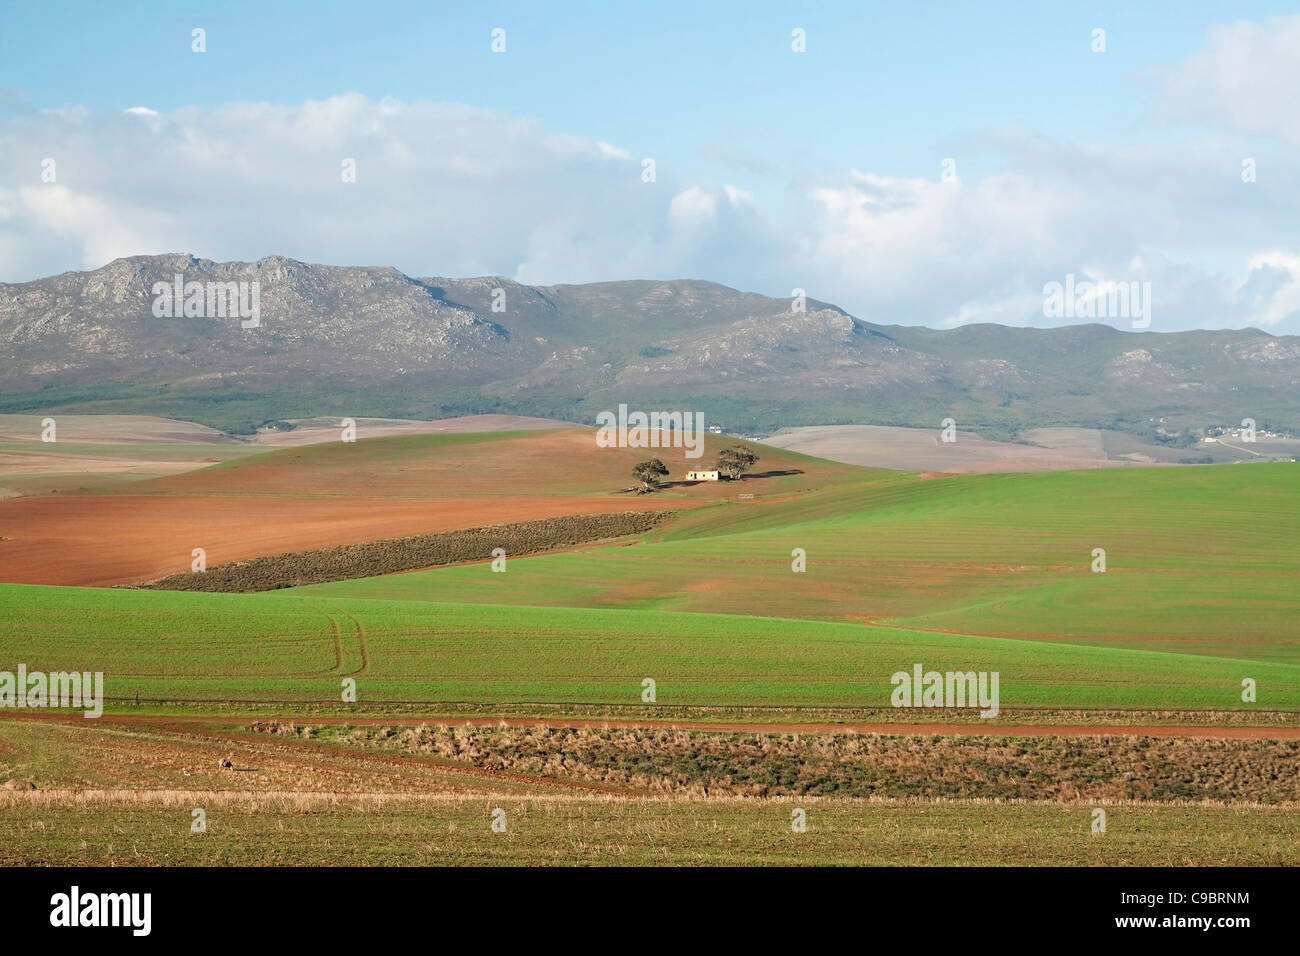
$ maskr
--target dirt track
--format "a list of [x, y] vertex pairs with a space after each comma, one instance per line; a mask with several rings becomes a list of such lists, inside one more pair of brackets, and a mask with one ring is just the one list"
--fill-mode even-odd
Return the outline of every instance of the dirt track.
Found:
[[[237, 723], [295, 723], [315, 725], [394, 726], [447, 725], [451, 726], [664, 729], [749, 733], [845, 733], [899, 735], [992, 736], [1141, 736], [1168, 738], [1250, 739], [1300, 739], [1300, 726], [1251, 726], [1076, 724], [875, 723], [786, 722], [782, 723], [560, 718], [523, 718], [403, 717], [259, 716], [255, 718], [106, 714], [92, 723], [103, 725], [144, 727], [179, 732], [200, 732], [223, 737], [244, 739], [246, 735], [213, 729]], [[85, 718], [60, 712], [30, 712], [5, 714], [12, 719], [43, 720], [89, 725]]]

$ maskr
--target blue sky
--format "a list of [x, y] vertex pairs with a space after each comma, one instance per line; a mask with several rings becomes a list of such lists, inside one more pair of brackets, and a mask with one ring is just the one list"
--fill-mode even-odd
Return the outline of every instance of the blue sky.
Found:
[[[120, 109], [141, 104], [160, 110], [245, 100], [290, 104], [343, 92], [468, 104], [539, 117], [547, 126], [693, 165], [707, 165], [715, 141], [784, 171], [801, 165], [864, 166], [890, 175], [926, 172], [963, 136], [1016, 122], [1065, 139], [1123, 134], [1141, 121], [1142, 107], [1132, 94], [1143, 69], [1175, 63], [1202, 46], [1209, 25], [1296, 11], [1296, 4], [1246, 2], [1116, 3], [594, 3], [263, 3], [212, 4], [124, 3], [24, 4], [7, 9], [0, 39], [0, 89], [26, 96], [38, 107], [77, 105]], [[193, 57], [188, 34], [195, 25], [208, 30], [208, 56]], [[790, 30], [806, 29], [810, 56], [791, 56]], [[490, 29], [507, 29], [506, 56], [489, 56]], [[1107, 29], [1107, 54], [1099, 58], [1089, 51], [1092, 28]]]
[[[1166, 328], [1252, 325], [1296, 332], [1300, 263], [1295, 207], [1296, 105], [1296, 4], [1238, 3], [660, 3], [434, 3], [11, 4], [0, 32], [0, 282], [101, 265], [105, 256], [170, 251], [244, 260], [277, 253], [320, 262], [390, 264], [416, 275], [488, 272], [543, 283], [621, 278], [700, 277], [782, 296], [797, 284], [866, 318], [941, 326], [974, 320], [1043, 325], [1041, 285], [1070, 272], [1118, 281], [1151, 280]], [[356, 189], [332, 188], [342, 158], [358, 160]], [[1242, 184], [1239, 165], [1250, 156], [1262, 169], [1256, 183]], [[943, 159], [953, 158], [958, 180], [937, 191]], [[492, 54], [490, 30], [506, 29], [506, 53]], [[38, 179], [45, 158], [58, 161], [57, 182]], [[206, 30], [206, 53], [191, 52], [192, 28]], [[791, 51], [793, 28], [806, 30], [807, 53]], [[639, 177], [643, 157], [655, 158], [657, 182]], [[1091, 50], [1093, 28], [1106, 30], [1106, 52]]]

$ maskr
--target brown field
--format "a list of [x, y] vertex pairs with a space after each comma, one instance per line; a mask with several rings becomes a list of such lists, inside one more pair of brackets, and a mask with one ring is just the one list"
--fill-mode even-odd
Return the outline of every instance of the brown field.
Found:
[[[733, 483], [676, 483], [653, 495], [630, 494], [632, 465], [646, 457], [661, 456], [678, 479], [698, 462], [686, 459], [681, 448], [655, 449], [597, 448], [592, 430], [565, 430], [448, 437], [447, 445], [426, 436], [326, 443], [279, 450], [188, 473], [122, 484], [113, 494], [32, 496], [0, 501], [0, 580], [15, 583], [105, 586], [145, 582], [190, 570], [192, 548], [204, 548], [209, 566], [271, 555], [385, 539], [550, 518], [641, 510], [682, 510], [730, 498], [739, 492]], [[850, 470], [841, 466], [768, 451], [742, 490], [759, 495], [786, 494], [830, 483]], [[723, 439], [711, 435], [702, 461], [711, 461]]]
[[0, 499], [51, 493], [113, 491], [127, 483], [189, 471], [258, 451], [257, 446], [246, 444], [204, 426], [169, 419], [139, 416], [56, 415], [57, 442], [41, 441], [43, 415], [0, 415]]
[[[1074, 441], [1052, 448], [982, 439], [973, 434], [959, 431], [955, 443], [941, 443], [939, 430], [878, 426], [837, 425], [790, 428], [764, 439], [766, 444], [845, 463], [920, 472], [955, 473], [1055, 470], [1103, 467], [1116, 464], [1108, 459], [1099, 443], [1086, 435], [1075, 436]], [[1073, 430], [1099, 436], [1097, 430]]]
[[[1073, 803], [968, 802], [909, 800], [843, 800], [812, 797], [759, 799], [644, 797], [633, 800], [593, 794], [510, 795], [492, 791], [446, 794], [237, 793], [183, 789], [162, 793], [146, 791], [0, 793], [0, 865], [161, 866], [826, 866], [1286, 866], [1300, 859], [1300, 823], [1293, 807], [1235, 807], [1134, 803], [1106, 804], [1107, 833], [1090, 833], [1093, 808]], [[191, 821], [195, 807], [207, 812], [205, 833], [194, 834]], [[796, 808], [806, 813], [806, 832], [793, 833], [790, 820]], [[504, 833], [491, 829], [498, 813], [509, 823]]]
[[[185, 473], [225, 461], [282, 447], [339, 441], [338, 419], [315, 419], [292, 423], [299, 426], [288, 432], [266, 431], [242, 440], [194, 423], [146, 416], [88, 415], [57, 415], [57, 441], [48, 443], [41, 441], [41, 415], [0, 415], [0, 499], [51, 493], [114, 493], [130, 482]], [[387, 419], [356, 419], [359, 438], [445, 433], [517, 431], [581, 427], [567, 422], [506, 415], [483, 415], [424, 422]]]
[[1047, 428], [1030, 430], [1024, 434], [1025, 444], [982, 439], [974, 434], [959, 431], [956, 443], [940, 443], [938, 430], [880, 426], [835, 425], [789, 428], [762, 440], [765, 444], [835, 461], [862, 466], [935, 473], [977, 473], [1064, 470], [1110, 467], [1167, 465], [1208, 456], [1219, 462], [1249, 461], [1253, 459], [1294, 457], [1300, 449], [1300, 441], [1259, 439], [1254, 445], [1235, 448], [1226, 443], [1198, 444], [1187, 449], [1154, 445], [1124, 433], [1087, 428]]
[[[92, 720], [46, 713], [8, 716], [0, 722], [0, 778], [32, 781], [39, 791], [102, 788], [111, 784], [126, 789], [182, 789], [423, 793], [519, 787], [537, 792], [746, 797], [811, 796], [991, 800], [1209, 802], [1286, 805], [1300, 797], [1300, 740], [1275, 728], [1257, 728], [1259, 736], [1152, 736], [1139, 726], [1113, 734], [1098, 726], [1066, 733], [1059, 727], [1002, 728], [992, 735], [970, 726], [935, 734], [925, 725], [900, 724], [864, 733], [852, 728], [687, 727], [661, 722], [500, 721], [299, 719], [113, 715]], [[234, 772], [219, 767], [230, 756]]]
[[51, 493], [89, 493], [115, 490], [124, 483], [177, 474], [208, 466], [226, 458], [206, 453], [206, 446], [187, 457], [180, 458], [151, 454], [143, 448], [135, 455], [105, 455], [90, 449], [71, 451], [65, 447], [49, 451], [29, 447], [0, 446], [0, 500], [18, 497]]
[[[57, 427], [57, 441], [72, 443], [174, 443], [231, 445], [239, 444], [239, 440], [201, 424], [152, 416], [54, 414]], [[40, 442], [44, 415], [22, 414], [0, 414], [0, 442]]]
[[[287, 729], [246, 722], [59, 721], [0, 718], [0, 865], [863, 865], [1294, 865], [1300, 858], [1300, 819], [1283, 789], [1295, 776], [1294, 744], [1093, 739], [1001, 740], [907, 736], [693, 734], [662, 728], [649, 732], [494, 729], [429, 726], [415, 729], [347, 728], [332, 734], [299, 724]], [[1091, 833], [1097, 806], [1106, 808], [1106, 833]], [[831, 791], [837, 776], [870, 796]], [[796, 808], [806, 815], [806, 833], [791, 832]], [[928, 795], [936, 790], [987, 795], [958, 799]], [[194, 832], [195, 808], [205, 813], [203, 832]], [[505, 832], [493, 832], [493, 816], [504, 812]], [[765, 769], [782, 776], [773, 783], [756, 779]], [[1022, 792], [1051, 794], [1047, 799], [1020, 799]], [[1181, 777], [1195, 775], [1197, 786], [1181, 786]]]
[[[339, 440], [339, 418], [321, 418], [289, 421], [295, 428], [287, 432], [268, 430], [246, 439], [232, 437], [209, 427], [191, 422], [152, 416], [55, 414], [58, 441], [73, 443], [169, 443], [286, 446]], [[450, 432], [486, 432], [583, 427], [570, 422], [516, 415], [475, 415], [429, 421], [374, 418], [355, 418], [359, 438], [381, 437], [404, 434], [426, 434]], [[45, 415], [25, 414], [0, 414], [0, 443], [40, 441], [41, 423]]]
[[[214, 468], [138, 484], [130, 490], [139, 493], [299, 496], [501, 498], [523, 494], [590, 495], [618, 501], [634, 483], [630, 473], [637, 462], [657, 456], [672, 470], [668, 481], [681, 481], [687, 471], [713, 461], [719, 449], [737, 441], [723, 436], [707, 436], [701, 458], [687, 459], [682, 448], [598, 448], [594, 430], [566, 430], [448, 435], [445, 442], [434, 444], [429, 436], [404, 436], [347, 444], [337, 441], [286, 449]], [[750, 480], [744, 492], [788, 493], [821, 486], [854, 470], [848, 467], [765, 448], [754, 478], [779, 471], [768, 480]], [[681, 499], [717, 501], [735, 496], [738, 487], [726, 482], [679, 483], [667, 489]]]
[[470, 727], [459, 725], [333, 727], [258, 721], [249, 730], [301, 740], [317, 739], [370, 752], [409, 754], [580, 786], [597, 786], [632, 792], [754, 797], [797, 796], [1046, 800], [1205, 800], [1273, 804], [1294, 801], [1300, 792], [1300, 741], [1186, 738], [1037, 735], [1030, 737], [990, 737], [980, 734], [929, 736], [899, 726], [892, 734], [844, 732], [790, 733], [768, 730], [741, 732], [655, 727]]
[[149, 581], [190, 570], [192, 548], [204, 547], [208, 564], [219, 564], [269, 555], [476, 526], [630, 510], [669, 510], [683, 505], [659, 496], [638, 496], [604, 499], [563, 496], [516, 497], [506, 501], [398, 498], [345, 501], [329, 498], [117, 495], [19, 498], [0, 504], [0, 579], [12, 583], [107, 586]]
[[[551, 419], [512, 415], [488, 414], [427, 421], [373, 418], [355, 418], [358, 438], [392, 437], [401, 435], [532, 430], [585, 427], [574, 423]], [[340, 418], [318, 419], [290, 420], [295, 427], [290, 431], [263, 431], [250, 440], [259, 445], [281, 447], [337, 441], [341, 432]]]

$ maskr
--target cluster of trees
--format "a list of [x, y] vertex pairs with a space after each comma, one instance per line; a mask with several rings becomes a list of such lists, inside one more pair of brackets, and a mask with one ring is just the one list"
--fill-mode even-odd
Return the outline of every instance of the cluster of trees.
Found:
[[633, 470], [633, 477], [642, 483], [639, 493], [644, 494], [656, 490], [661, 484], [661, 478], [669, 474], [669, 470], [659, 458], [654, 458], [649, 460], [638, 463]]
[[726, 475], [733, 480], [737, 480], [758, 461], [758, 455], [743, 446], [734, 446], [721, 451], [715, 466], [718, 471]]
[[[714, 468], [732, 480], [738, 480], [759, 460], [757, 455], [747, 448], [738, 445], [721, 450]], [[670, 473], [668, 467], [657, 457], [637, 464], [633, 471], [634, 478], [641, 483], [640, 494], [650, 493], [661, 487], [662, 479]]]

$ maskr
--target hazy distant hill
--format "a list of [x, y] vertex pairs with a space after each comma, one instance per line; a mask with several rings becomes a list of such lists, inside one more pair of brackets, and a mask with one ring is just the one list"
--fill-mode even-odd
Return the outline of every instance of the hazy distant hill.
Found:
[[[797, 424], [848, 423], [934, 426], [951, 415], [962, 428], [1006, 436], [1028, 427], [1079, 425], [1150, 433], [1166, 418], [1170, 428], [1236, 424], [1250, 416], [1262, 427], [1300, 431], [1300, 339], [1248, 331], [1131, 333], [1096, 324], [1041, 331], [980, 324], [949, 331], [871, 324], [815, 299], [795, 313], [789, 299], [774, 299], [702, 281], [632, 281], [530, 288], [501, 278], [411, 278], [389, 267], [324, 267], [275, 256], [252, 263], [218, 263], [182, 255], [121, 258], [94, 272], [74, 272], [22, 284], [0, 284], [0, 412], [70, 411], [161, 414], [243, 431], [266, 420], [336, 415], [432, 418], [471, 413], [513, 413], [594, 422], [596, 412], [627, 402], [635, 408], [692, 408], [732, 431], [757, 432]], [[237, 317], [156, 318], [152, 288], [181, 272], [187, 282], [258, 281], [261, 327], [245, 330]]]

